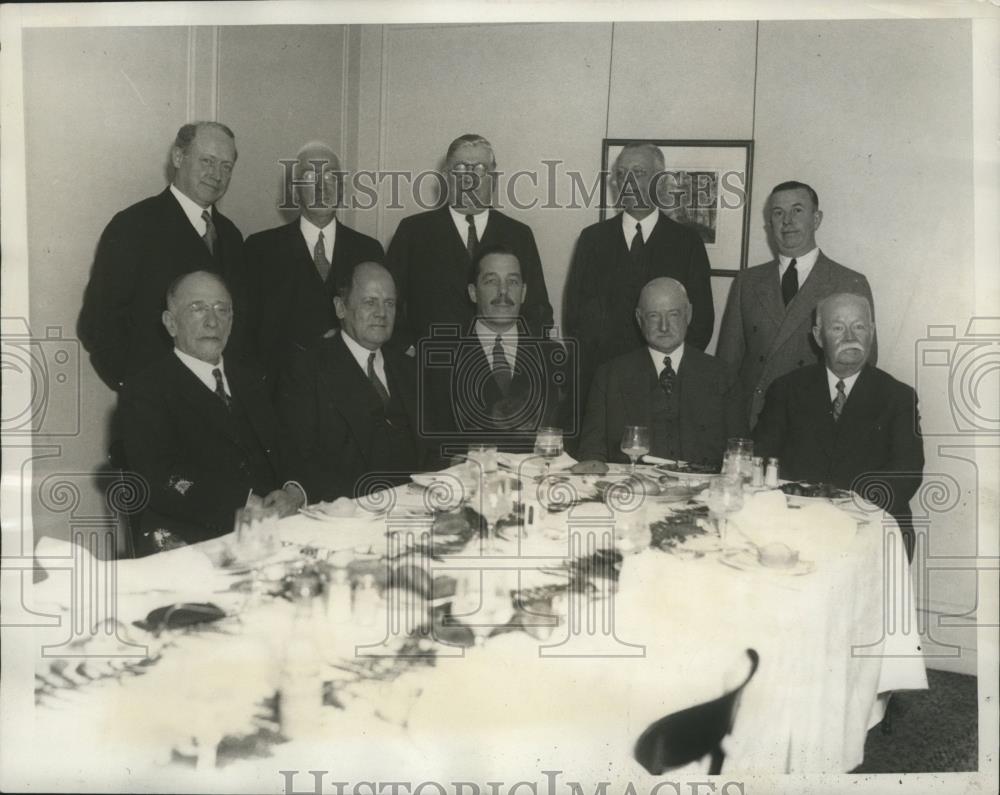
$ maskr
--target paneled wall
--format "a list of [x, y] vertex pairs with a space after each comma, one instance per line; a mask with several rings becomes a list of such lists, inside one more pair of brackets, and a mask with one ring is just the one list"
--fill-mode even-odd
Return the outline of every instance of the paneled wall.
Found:
[[[163, 188], [169, 143], [178, 125], [193, 117], [217, 117], [235, 129], [240, 159], [223, 207], [246, 235], [279, 223], [280, 165], [307, 138], [322, 137], [341, 150], [347, 168], [418, 171], [437, 167], [451, 138], [476, 131], [493, 140], [501, 170], [542, 169], [548, 159], [592, 182], [599, 169], [602, 137], [755, 139], [749, 261], [769, 260], [761, 208], [771, 186], [784, 179], [801, 178], [817, 187], [825, 217], [817, 239], [830, 257], [867, 273], [876, 296], [882, 366], [901, 380], [922, 386], [915, 345], [926, 336], [928, 324], [953, 325], [961, 335], [974, 308], [972, 128], [972, 23], [966, 20], [899, 21], [611, 23], [560, 24], [27, 29], [23, 38], [31, 328], [58, 327], [70, 342], [99, 231], [117, 210]], [[70, 416], [79, 401], [79, 435], [59, 439], [60, 453], [36, 465], [36, 483], [55, 471], [70, 472], [81, 484], [81, 515], [101, 514], [103, 497], [91, 474], [102, 464], [113, 395], [99, 382], [83, 356], [77, 387], [51, 403], [53, 421]], [[938, 451], [939, 438], [927, 438], [928, 472], [959, 483], [964, 494], [945, 512], [932, 516], [932, 552], [975, 553], [974, 466]], [[546, 209], [507, 209], [534, 228], [557, 316], [574, 241], [580, 229], [598, 218], [596, 208]], [[939, 612], [964, 612], [975, 607], [975, 573], [951, 572], [938, 582], [929, 598]], [[417, 207], [403, 194], [400, 207], [344, 212], [344, 220], [388, 243], [399, 220]], [[922, 388], [924, 426], [938, 429], [952, 423], [945, 390]], [[35, 502], [37, 532], [65, 535], [67, 516]], [[715, 278], [716, 311], [721, 316], [730, 279]]]

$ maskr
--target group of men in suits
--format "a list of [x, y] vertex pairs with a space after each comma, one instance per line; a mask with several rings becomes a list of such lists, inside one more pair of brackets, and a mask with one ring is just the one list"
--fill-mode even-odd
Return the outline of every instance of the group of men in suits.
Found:
[[[810, 338], [829, 351], [842, 319], [821, 318], [810, 335], [813, 312], [824, 297], [845, 292], [862, 296], [872, 333], [863, 357], [879, 386], [889, 377], [874, 369], [874, 321], [866, 278], [825, 258], [814, 242], [822, 216], [814, 190], [800, 183], [782, 183], [770, 194], [766, 214], [778, 258], [737, 276], [723, 318], [717, 358], [704, 354], [714, 323], [708, 260], [700, 235], [663, 214], [651, 189], [664, 166], [661, 150], [644, 142], [624, 146], [611, 175], [622, 213], [582, 231], [574, 253], [565, 292], [566, 345], [550, 336], [553, 315], [533, 231], [494, 208], [496, 158], [489, 141], [477, 135], [460, 135], [445, 153], [446, 204], [402, 220], [384, 258], [380, 243], [343, 225], [335, 216], [343, 179], [336, 153], [318, 141], [301, 147], [289, 188], [299, 215], [283, 226], [257, 233], [246, 241], [214, 205], [225, 193], [237, 158], [234, 135], [218, 122], [183, 125], [170, 152], [174, 174], [168, 189], [117, 214], [101, 237], [80, 320], [80, 333], [99, 375], [120, 394], [120, 435], [127, 465], [150, 481], [151, 502], [142, 526], [189, 540], [223, 533], [248, 495], [282, 513], [307, 500], [331, 499], [397, 483], [416, 470], [440, 465], [449, 449], [480, 441], [530, 451], [538, 427], [562, 427], [581, 459], [619, 460], [621, 428], [637, 423], [652, 428], [652, 455], [709, 464], [720, 462], [727, 439], [756, 425], [761, 411], [807, 414], [796, 402], [814, 393], [781, 388], [783, 374], [817, 362]], [[780, 433], [769, 418], [759, 444], [784, 458], [786, 477], [824, 476], [840, 485], [857, 466], [815, 465], [820, 452], [840, 461], [838, 444], [812, 445], [800, 455], [786, 445], [804, 442], [796, 422]], [[915, 460], [867, 456], [858, 466], [915, 465]], [[866, 410], [840, 412], [852, 423], [886, 420]], [[900, 451], [899, 423], [886, 434], [892, 452]], [[868, 376], [855, 374], [861, 396], [871, 395]], [[831, 314], [857, 302], [839, 300], [823, 306]]]

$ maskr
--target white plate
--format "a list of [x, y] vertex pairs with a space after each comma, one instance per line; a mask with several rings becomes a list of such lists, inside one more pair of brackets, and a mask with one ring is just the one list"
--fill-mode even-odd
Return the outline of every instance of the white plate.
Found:
[[794, 564], [787, 567], [780, 567], [765, 566], [759, 561], [756, 551], [744, 548], [727, 551], [719, 558], [720, 562], [733, 568], [745, 571], [761, 571], [790, 576], [800, 576], [810, 573], [815, 570], [814, 562], [800, 559]]

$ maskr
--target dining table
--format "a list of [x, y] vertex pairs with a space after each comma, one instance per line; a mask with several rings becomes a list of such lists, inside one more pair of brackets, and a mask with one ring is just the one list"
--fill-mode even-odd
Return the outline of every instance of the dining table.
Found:
[[[39, 774], [100, 789], [284, 792], [336, 791], [336, 782], [446, 782], [504, 782], [504, 793], [517, 782], [630, 782], [647, 790], [661, 780], [635, 759], [635, 742], [655, 720], [742, 688], [724, 748], [724, 775], [845, 773], [862, 763], [866, 733], [881, 720], [892, 691], [927, 688], [908, 564], [893, 517], [856, 495], [798, 496], [776, 489], [747, 489], [742, 508], [721, 519], [706, 503], [707, 477], [663, 467], [609, 465], [606, 471], [578, 475], [567, 462], [501, 455], [495, 472], [472, 460], [357, 499], [308, 506], [296, 515], [136, 560], [96, 561], [71, 541], [42, 538], [35, 553], [49, 577], [33, 586], [34, 609], [63, 618], [59, 624], [40, 631], [32, 728], [40, 741], [60, 750]], [[103, 613], [79, 598], [103, 589], [113, 596]], [[705, 760], [695, 760], [687, 773], [705, 772]], [[750, 649], [759, 661], [751, 676]]]

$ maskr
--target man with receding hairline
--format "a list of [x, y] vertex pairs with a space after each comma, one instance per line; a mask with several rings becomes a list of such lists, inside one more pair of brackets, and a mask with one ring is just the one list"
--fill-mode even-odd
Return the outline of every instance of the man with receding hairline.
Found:
[[[236, 226], [215, 207], [228, 188], [237, 157], [234, 135], [227, 126], [211, 120], [182, 125], [169, 155], [173, 173], [170, 185], [162, 192], [119, 212], [106, 227], [99, 242], [78, 325], [79, 337], [90, 354], [94, 370], [111, 389], [118, 390], [126, 378], [171, 349], [170, 339], [160, 321], [167, 286], [182, 274], [202, 269], [224, 276], [239, 305], [243, 308], [243, 238]], [[242, 311], [234, 329], [231, 353], [245, 352], [244, 324], [247, 319]]]
[[[810, 331], [816, 304], [825, 296], [840, 292], [863, 294], [871, 304], [873, 295], [866, 277], [829, 259], [817, 245], [815, 235], [823, 219], [816, 190], [804, 183], [789, 180], [774, 187], [765, 205], [765, 223], [777, 257], [770, 262], [741, 271], [731, 286], [721, 326], [716, 355], [737, 374], [746, 403], [747, 420], [752, 428], [762, 407], [767, 388], [774, 379], [796, 368], [815, 363], [820, 358]], [[877, 344], [872, 340], [871, 363], [877, 361]]]
[[255, 503], [282, 516], [292, 515], [304, 502], [305, 496], [298, 484], [290, 480], [297, 466], [279, 432], [263, 375], [224, 356], [235, 314], [232, 298], [222, 278], [212, 272], [198, 271], [178, 277], [169, 287], [161, 320], [175, 348], [126, 381], [118, 397], [126, 467], [142, 476], [149, 486], [149, 505], [140, 518], [140, 530], [133, 542], [141, 555], [169, 547], [178, 540], [188, 544], [232, 531], [235, 510], [247, 504], [249, 494]]
[[723, 364], [685, 341], [692, 314], [692, 307], [683, 285], [671, 278], [661, 277], [650, 281], [641, 290], [634, 315], [647, 345], [605, 363], [599, 368], [593, 381], [584, 419], [578, 456], [581, 461], [624, 462], [628, 460], [619, 446], [626, 425], [646, 426], [651, 432], [650, 454], [660, 458], [678, 460], [711, 468], [720, 466], [728, 438], [739, 435], [744, 429], [738, 392]]
[[341, 327], [295, 357], [281, 385], [277, 406], [302, 456], [305, 473], [303, 482], [312, 498], [328, 500], [365, 494], [375, 486], [396, 485], [409, 480], [409, 474], [429, 467], [429, 458], [418, 432], [415, 364], [412, 358], [385, 346], [393, 332], [397, 307], [396, 287], [390, 273], [382, 264], [364, 261], [342, 273], [334, 302]]
[[530, 332], [538, 336], [552, 326], [553, 315], [538, 251], [531, 228], [494, 208], [496, 158], [491, 143], [478, 134], [465, 134], [455, 139], [448, 148], [444, 164], [447, 193], [446, 206], [409, 216], [401, 221], [389, 246], [386, 260], [398, 287], [403, 312], [396, 334], [396, 342], [403, 350], [428, 335], [435, 324], [456, 326], [463, 332], [474, 320], [474, 309], [467, 299], [467, 272], [479, 248], [501, 244], [511, 249], [520, 263], [525, 282], [532, 286], [522, 308], [522, 315]]
[[911, 558], [914, 538], [909, 502], [921, 483], [924, 458], [915, 391], [869, 362], [875, 334], [873, 311], [866, 295], [836, 293], [819, 301], [812, 335], [823, 351], [824, 362], [799, 368], [775, 380], [768, 389], [764, 407], [754, 431], [756, 454], [779, 457], [781, 478], [831, 484], [844, 489], [854, 489], [864, 496], [889, 495], [882, 507], [896, 518]]
[[383, 261], [384, 253], [380, 242], [343, 224], [336, 216], [342, 193], [343, 174], [337, 154], [325, 142], [313, 141], [300, 147], [285, 193], [293, 200], [298, 215], [289, 223], [248, 236], [245, 246], [253, 323], [252, 336], [256, 351], [269, 376], [276, 382], [281, 369], [295, 351], [304, 349], [339, 324], [334, 307], [334, 298], [340, 275], [362, 261]]
[[611, 176], [613, 194], [622, 212], [584, 229], [578, 239], [566, 283], [563, 314], [566, 337], [576, 340], [580, 359], [580, 395], [585, 402], [592, 376], [600, 365], [641, 345], [644, 340], [634, 320], [634, 311], [641, 287], [655, 277], [671, 277], [683, 285], [694, 311], [685, 341], [690, 345], [703, 351], [711, 339], [714, 321], [709, 262], [704, 244], [697, 232], [670, 219], [658, 207], [655, 189], [659, 176], [665, 174], [662, 151], [651, 143], [627, 143], [616, 159]]

